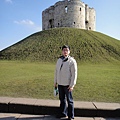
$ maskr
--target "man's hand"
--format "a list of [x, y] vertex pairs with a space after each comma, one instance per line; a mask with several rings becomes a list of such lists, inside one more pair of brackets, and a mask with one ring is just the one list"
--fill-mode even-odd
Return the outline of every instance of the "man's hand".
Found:
[[68, 90], [69, 88], [69, 92], [73, 91], [73, 88], [75, 87], [70, 87], [69, 85]]
[[59, 85], [56, 83], [55, 82], [54, 87], [57, 87]]

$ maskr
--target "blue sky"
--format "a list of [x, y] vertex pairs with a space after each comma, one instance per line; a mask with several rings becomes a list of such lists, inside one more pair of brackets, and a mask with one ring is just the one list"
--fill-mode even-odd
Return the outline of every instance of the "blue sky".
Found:
[[[42, 29], [42, 11], [59, 1], [60, 0], [0, 0], [0, 50], [1, 50], [15, 43], [32, 34], [38, 31], [41, 31]], [[96, 11], [96, 31], [103, 33], [120, 40], [120, 0], [83, 0], [81, 1], [87, 4], [91, 7], [93, 7]]]

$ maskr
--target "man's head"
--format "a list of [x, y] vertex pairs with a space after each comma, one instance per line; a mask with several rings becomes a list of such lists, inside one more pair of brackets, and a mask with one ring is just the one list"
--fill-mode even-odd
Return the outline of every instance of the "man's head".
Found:
[[70, 47], [68, 45], [64, 45], [62, 48], [62, 55], [65, 57], [69, 56], [70, 52]]

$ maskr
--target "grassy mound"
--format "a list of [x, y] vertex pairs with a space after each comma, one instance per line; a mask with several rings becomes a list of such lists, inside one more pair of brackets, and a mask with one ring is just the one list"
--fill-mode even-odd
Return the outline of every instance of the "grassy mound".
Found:
[[0, 59], [15, 60], [20, 60], [39, 61], [44, 61], [46, 62], [51, 61], [55, 61], [61, 53], [61, 49], [60, 49], [62, 45], [67, 44], [71, 47], [71, 56], [75, 57], [76, 60], [79, 61], [101, 62], [108, 61], [119, 61], [120, 59], [120, 41], [105, 35], [98, 32], [84, 30], [72, 28], [54, 28], [56, 29], [47, 30], [39, 32], [36, 33], [31, 35], [17, 43], [1, 51], [0, 52]]

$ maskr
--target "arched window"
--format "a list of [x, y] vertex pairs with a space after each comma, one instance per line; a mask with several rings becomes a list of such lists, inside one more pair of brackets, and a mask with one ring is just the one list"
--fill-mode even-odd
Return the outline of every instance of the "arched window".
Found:
[[65, 13], [69, 12], [68, 11], [68, 7], [66, 5], [65, 7]]

